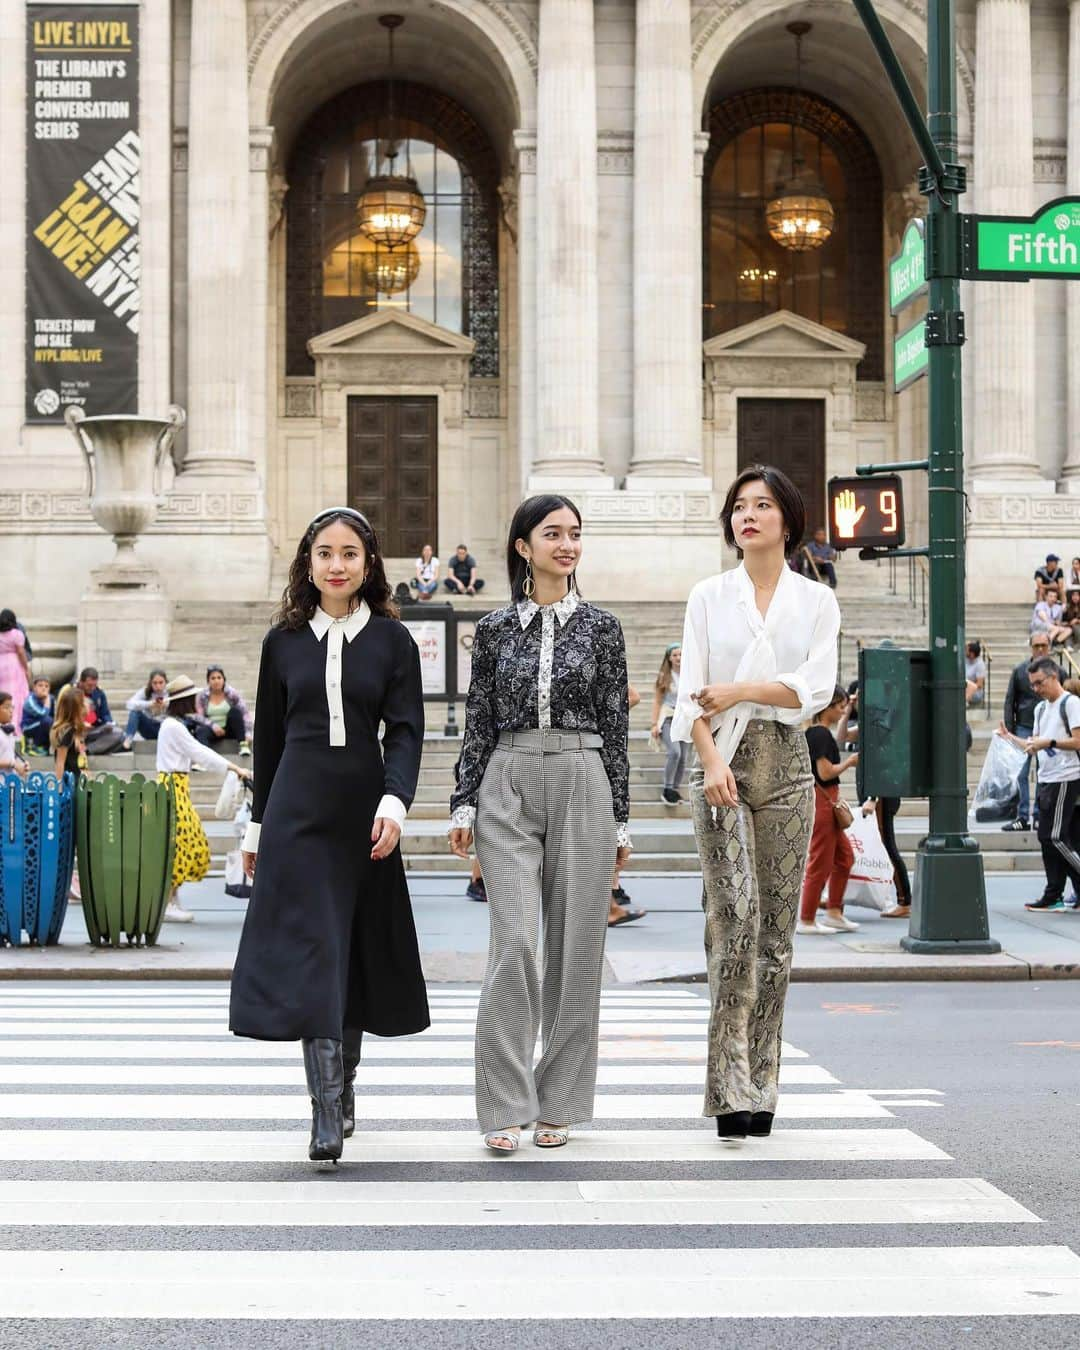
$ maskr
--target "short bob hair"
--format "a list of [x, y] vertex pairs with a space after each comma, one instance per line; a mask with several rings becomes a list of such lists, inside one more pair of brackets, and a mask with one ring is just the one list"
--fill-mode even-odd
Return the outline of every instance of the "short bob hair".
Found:
[[[517, 539], [527, 540], [532, 531], [549, 515], [556, 511], [567, 508], [574, 514], [580, 527], [582, 522], [581, 513], [572, 500], [562, 494], [539, 494], [528, 498], [521, 503], [515, 512], [509, 528], [507, 546], [507, 566], [511, 600], [514, 604], [526, 597], [523, 588], [527, 570], [526, 561], [517, 551], [515, 545]], [[568, 591], [578, 591], [575, 573], [570, 574]]]
[[774, 466], [755, 464], [744, 468], [729, 487], [720, 516], [726, 544], [741, 553], [736, 543], [732, 526], [732, 517], [736, 500], [747, 484], [756, 481], [763, 481], [770, 490], [783, 515], [786, 535], [785, 554], [790, 557], [801, 546], [806, 530], [806, 513], [804, 501], [797, 487], [785, 473]]

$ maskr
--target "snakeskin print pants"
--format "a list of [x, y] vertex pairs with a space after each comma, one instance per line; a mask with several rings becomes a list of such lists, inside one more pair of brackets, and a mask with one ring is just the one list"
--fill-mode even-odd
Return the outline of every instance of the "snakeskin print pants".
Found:
[[813, 781], [805, 736], [801, 730], [771, 721], [751, 721], [730, 764], [738, 787], [739, 807], [713, 809], [704, 798], [702, 768], [695, 768], [690, 783], [696, 841], [702, 866], [705, 945], [711, 1000], [704, 1115], [713, 1116], [739, 1111], [775, 1111], [783, 1019], [792, 955], [792, 943], [813, 818]]

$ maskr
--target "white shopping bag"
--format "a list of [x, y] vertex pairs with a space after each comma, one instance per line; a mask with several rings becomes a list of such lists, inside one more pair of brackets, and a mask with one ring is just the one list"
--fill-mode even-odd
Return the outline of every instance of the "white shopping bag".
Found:
[[846, 833], [854, 851], [855, 863], [846, 888], [844, 898], [845, 906], [854, 905], [879, 911], [890, 910], [897, 902], [894, 880], [894, 868], [882, 842], [875, 814], [864, 815], [857, 809], [854, 822]]
[[233, 818], [238, 807], [244, 798], [244, 783], [235, 773], [226, 773], [224, 780], [220, 789], [214, 812], [216, 819], [227, 820]]

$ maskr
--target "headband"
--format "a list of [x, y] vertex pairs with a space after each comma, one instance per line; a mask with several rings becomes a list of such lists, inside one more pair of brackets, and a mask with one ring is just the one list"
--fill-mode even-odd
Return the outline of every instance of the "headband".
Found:
[[680, 649], [682, 645], [681, 642], [676, 642], [668, 646], [665, 651], [665, 656], [669, 656], [675, 650]]
[[339, 506], [328, 508], [316, 514], [307, 527], [307, 533], [311, 533], [320, 521], [330, 516], [343, 515], [350, 516], [362, 523], [374, 534], [374, 530], [369, 520], [362, 512], [346, 506]]

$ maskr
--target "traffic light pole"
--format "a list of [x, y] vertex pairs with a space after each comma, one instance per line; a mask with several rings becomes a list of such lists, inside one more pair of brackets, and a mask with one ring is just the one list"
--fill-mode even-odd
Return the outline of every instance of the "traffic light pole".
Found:
[[926, 342], [929, 349], [929, 630], [932, 686], [930, 827], [919, 846], [909, 935], [900, 940], [903, 947], [917, 953], [999, 952], [1001, 945], [989, 937], [982, 856], [967, 827], [964, 637], [965, 563], [961, 367], [964, 321], [959, 295], [962, 227], [958, 201], [966, 186], [966, 172], [957, 162], [955, 43], [955, 0], [927, 0], [928, 108], [925, 122], [900, 64], [870, 0], [853, 0], [927, 164], [920, 172], [920, 189], [927, 198], [926, 265], [929, 293]]

